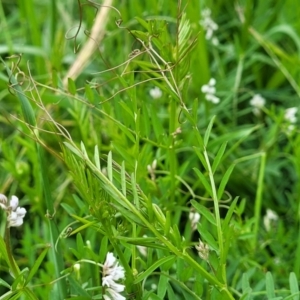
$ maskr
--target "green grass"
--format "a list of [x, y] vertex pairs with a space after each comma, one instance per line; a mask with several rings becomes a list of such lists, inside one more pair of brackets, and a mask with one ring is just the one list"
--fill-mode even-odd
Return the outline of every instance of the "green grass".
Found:
[[[23, 226], [7, 228], [5, 211], [0, 211], [0, 299], [102, 299], [107, 290], [102, 284], [103, 266], [108, 251], [113, 253], [125, 270], [123, 297], [131, 299], [299, 299], [300, 244], [299, 225], [299, 154], [299, 122], [295, 120], [293, 129], [289, 130], [290, 123], [285, 117], [286, 108], [299, 107], [300, 24], [298, 2], [240, 1], [238, 5], [224, 0], [212, 1], [167, 1], [115, 1], [109, 13], [104, 36], [77, 78], [66, 80], [65, 75], [89, 41], [97, 10], [95, 3], [68, 1], [4, 1], [0, 2], [0, 54], [2, 59], [0, 70], [0, 192], [8, 197], [16, 195], [27, 211]], [[200, 23], [205, 8], [211, 8], [211, 17], [218, 27], [213, 35], [220, 42], [216, 45], [208, 39]], [[216, 79], [216, 95], [221, 101], [216, 104], [208, 101], [200, 90], [212, 78]], [[249, 101], [258, 93], [267, 101], [258, 114], [254, 113]], [[279, 217], [266, 227], [266, 214], [270, 208]], [[188, 215], [196, 211], [201, 217], [194, 230]], [[163, 93], [157, 100], [151, 97], [150, 90], [158, 86]], [[144, 246], [147, 250], [145, 257], [137, 246]], [[82, 27], [75, 39], [78, 23]], [[199, 239], [206, 245], [199, 248]]]

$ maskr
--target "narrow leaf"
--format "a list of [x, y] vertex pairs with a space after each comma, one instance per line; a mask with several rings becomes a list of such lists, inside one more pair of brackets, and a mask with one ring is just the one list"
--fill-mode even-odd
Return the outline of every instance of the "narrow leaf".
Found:
[[23, 290], [25, 295], [27, 296], [26, 299], [35, 300], [39, 300], [35, 294], [27, 287], [26, 286]]
[[169, 278], [166, 276], [161, 275], [159, 281], [157, 291], [157, 293], [160, 298], [160, 299], [164, 299], [167, 289], [167, 287], [170, 285], [168, 284]]
[[213, 125], [214, 121], [216, 116], [213, 116], [209, 124], [204, 136], [204, 147], [207, 147], [208, 142], [209, 138]]
[[9, 266], [9, 261], [6, 249], [6, 245], [1, 235], [0, 236], [0, 252], [2, 257], [4, 257], [4, 259]]
[[161, 141], [161, 138], [164, 132], [161, 120], [158, 118], [156, 109], [154, 105], [152, 105], [151, 108], [151, 116], [153, 128], [156, 138], [159, 141]]
[[97, 144], [95, 147], [94, 154], [94, 158], [96, 167], [101, 171], [101, 166], [99, 154], [99, 150]]
[[148, 31], [149, 31], [149, 23], [143, 19], [138, 17], [135, 17], [136, 20]]
[[210, 197], [211, 196], [212, 198], [212, 192], [211, 187], [204, 175], [201, 173], [199, 169], [195, 168], [192, 169], [195, 171], [199, 178], [202, 184], [208, 193]]
[[2, 279], [0, 277], [0, 286], [3, 286], [9, 289], [11, 289], [10, 285]]
[[88, 156], [85, 146], [83, 142], [80, 143], [81, 150], [83, 154], [83, 156], [84, 158], [88, 158]]
[[295, 294], [292, 299], [293, 300], [299, 300], [299, 287], [297, 278], [294, 272], [291, 272], [289, 277], [289, 281], [290, 289], [292, 294]]
[[82, 288], [80, 284], [72, 277], [74, 276], [69, 276], [68, 279], [70, 283], [70, 288], [71, 286], [72, 291], [81, 296], [90, 297], [91, 300], [91, 295], [88, 295], [90, 294], [86, 292], [84, 288]]
[[74, 81], [70, 78], [68, 78], [68, 91], [69, 91], [71, 95], [75, 95], [76, 93], [76, 86]]
[[76, 214], [76, 212], [74, 208], [75, 207], [73, 207], [66, 203], [62, 203], [60, 204], [69, 215]]
[[50, 247], [51, 246], [49, 246], [44, 249], [35, 262], [29, 273], [25, 283], [26, 286], [31, 280], [38, 270], [46, 255]]
[[200, 204], [194, 200], [191, 200], [191, 203], [196, 210], [200, 213], [201, 217], [205, 217], [211, 224], [216, 225], [216, 221], [214, 215], [204, 206]]
[[221, 198], [223, 194], [228, 181], [233, 170], [235, 166], [236, 165], [231, 165], [227, 170], [223, 177], [218, 190], [217, 195], [218, 199], [222, 199]]
[[89, 84], [86, 84], [85, 87], [85, 94], [86, 98], [90, 101], [88, 102], [94, 103], [95, 98], [94, 95], [94, 94]]
[[123, 160], [121, 167], [121, 187], [123, 195], [126, 197], [126, 174], [125, 167], [125, 163]]
[[221, 161], [227, 145], [227, 142], [224, 142], [221, 146], [213, 162], [212, 168], [212, 172], [214, 173], [218, 167]]
[[78, 149], [79, 148], [74, 147], [74, 146], [67, 142], [64, 142], [64, 145], [70, 150], [72, 150], [70, 151], [79, 157], [82, 158], [83, 155], [82, 154]]
[[84, 244], [83, 239], [80, 233], [79, 232], [76, 236], [76, 241], [77, 249], [82, 255], [84, 252]]
[[201, 239], [205, 242], [214, 250], [218, 253], [219, 253], [219, 249], [218, 244], [215, 239], [212, 235], [205, 227], [205, 230], [201, 223], [198, 223], [197, 227], [199, 232], [201, 236]]
[[275, 297], [275, 290], [273, 278], [272, 274], [269, 272], [267, 272], [266, 275], [266, 290], [268, 299], [276, 298]]
[[108, 178], [112, 183], [113, 180], [113, 174], [112, 159], [112, 154], [111, 150], [108, 154], [107, 162], [107, 166]]
[[136, 183], [135, 176], [132, 172], [131, 179], [131, 186], [134, 199], [134, 203], [137, 208], [139, 209], [140, 207], [138, 194], [136, 186]]
[[134, 281], [133, 283], [136, 284], [139, 282], [140, 282], [151, 274], [155, 269], [159, 267], [163, 264], [172, 261], [170, 260], [174, 260], [177, 258], [173, 255], [165, 257], [164, 257], [155, 262], [155, 263], [144, 272], [139, 275]]
[[244, 273], [243, 272], [242, 279], [242, 288], [243, 294], [247, 294], [251, 292], [252, 290], [250, 286], [248, 274]]
[[197, 155], [200, 160], [206, 171], [208, 171], [209, 167], [208, 169], [207, 163], [205, 159], [203, 154], [202, 153], [198, 148], [194, 147], [194, 151], [195, 151]]
[[238, 199], [238, 197], [236, 197], [231, 204], [229, 209], [227, 213], [225, 218], [224, 223], [223, 229], [226, 230], [230, 221], [235, 208], [236, 208], [236, 204]]

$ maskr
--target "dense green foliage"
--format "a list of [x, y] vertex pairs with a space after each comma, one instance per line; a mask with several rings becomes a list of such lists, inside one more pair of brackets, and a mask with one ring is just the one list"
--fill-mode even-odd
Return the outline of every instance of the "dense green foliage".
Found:
[[[125, 272], [123, 296], [127, 299], [299, 299], [298, 281], [300, 269], [299, 198], [300, 148], [299, 127], [296, 115], [300, 96], [300, 7], [296, 0], [276, 1], [224, 1], [161, 1], [147, 0], [113, 1], [113, 7], [104, 9], [94, 1], [17, 0], [0, 0], [0, 165], [0, 193], [10, 197], [15, 194], [27, 211], [22, 227], [8, 227], [10, 211], [0, 210], [0, 299], [102, 299], [108, 288], [103, 285], [104, 263], [108, 252], [114, 253]], [[99, 10], [106, 14], [102, 21], [105, 33], [98, 41], [91, 38]], [[79, 61], [84, 67], [75, 78], [65, 78], [72, 64]], [[80, 53], [89, 42], [95, 50], [88, 54], [89, 63], [85, 66]]]

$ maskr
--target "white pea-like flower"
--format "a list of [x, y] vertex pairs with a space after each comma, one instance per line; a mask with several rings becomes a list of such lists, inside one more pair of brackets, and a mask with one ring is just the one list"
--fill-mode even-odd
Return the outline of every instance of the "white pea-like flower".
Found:
[[209, 257], [209, 249], [208, 245], [204, 243], [199, 239], [199, 244], [195, 246], [196, 250], [198, 251], [198, 255], [204, 260], [207, 261]]
[[162, 92], [160, 88], [159, 87], [155, 87], [151, 89], [150, 89], [149, 93], [152, 98], [154, 99], [158, 99], [162, 97]]
[[102, 285], [104, 287], [106, 287], [105, 291], [105, 295], [102, 296], [106, 300], [126, 300], [126, 298], [120, 294], [120, 293], [124, 291], [125, 287], [123, 284], [117, 283], [116, 282], [116, 281], [124, 278], [125, 276], [125, 272], [123, 267], [119, 265], [116, 258], [114, 257], [113, 253], [109, 252], [108, 251], [106, 258], [104, 265], [103, 264]]
[[257, 116], [259, 116], [261, 113], [262, 108], [264, 107], [266, 102], [265, 98], [264, 98], [259, 94], [255, 94], [250, 101], [250, 105], [251, 105], [253, 109], [253, 113]]
[[200, 25], [202, 26], [206, 33], [205, 36], [206, 40], [210, 40], [212, 41], [215, 46], [216, 44], [217, 46], [218, 42], [217, 38], [213, 36], [215, 31], [218, 29], [218, 25], [212, 20], [211, 15], [211, 10], [208, 8], [204, 9], [203, 9], [201, 14], [202, 18], [201, 22], [200, 20]]
[[25, 208], [17, 207], [15, 211], [13, 211], [8, 215], [9, 227], [17, 227], [23, 224], [23, 218], [24, 218], [26, 213], [26, 209]]
[[287, 109], [286, 108], [284, 116], [285, 120], [291, 123], [296, 123], [297, 121], [296, 112], [297, 114], [298, 108], [296, 107], [292, 107]]
[[151, 165], [147, 165], [147, 170], [151, 178], [151, 180], [153, 180], [154, 181], [156, 177], [155, 174], [156, 169], [157, 165], [157, 161], [155, 158]]
[[26, 213], [26, 209], [22, 207], [19, 207], [19, 198], [13, 195], [8, 204], [6, 196], [2, 194], [0, 194], [0, 207], [4, 210], [6, 211], [7, 215], [8, 227], [17, 227], [23, 224], [23, 217], [24, 219]]
[[266, 210], [266, 215], [264, 216], [263, 221], [265, 227], [267, 231], [270, 231], [271, 227], [271, 225], [272, 223], [277, 221], [278, 220], [278, 216], [273, 210], [269, 209]]
[[199, 222], [201, 217], [199, 213], [191, 210], [189, 214], [189, 219], [191, 223], [192, 232], [193, 230], [194, 232], [197, 228], [197, 226]]
[[206, 100], [211, 102], [215, 104], [217, 104], [221, 101], [220, 100], [219, 98], [215, 96], [216, 90], [215, 86], [216, 82], [217, 81], [213, 78], [211, 78], [208, 83], [208, 84], [202, 86], [201, 89], [202, 93], [206, 94], [205, 95]]

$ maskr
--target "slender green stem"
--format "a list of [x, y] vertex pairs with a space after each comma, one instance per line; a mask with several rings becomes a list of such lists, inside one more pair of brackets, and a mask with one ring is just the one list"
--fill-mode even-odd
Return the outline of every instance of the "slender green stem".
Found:
[[17, 264], [16, 263], [13, 257], [11, 246], [10, 235], [10, 228], [8, 227], [6, 227], [5, 232], [5, 242], [7, 254], [9, 260], [10, 266], [12, 273], [13, 274], [15, 278], [20, 274], [20, 271]]
[[175, 202], [175, 194], [176, 174], [176, 164], [177, 166], [176, 160], [176, 156], [174, 144], [174, 140], [175, 138], [173, 134], [175, 132], [176, 128], [176, 103], [172, 98], [170, 101], [170, 108], [169, 129], [170, 140], [169, 149], [169, 154], [170, 174], [171, 185], [170, 194], [170, 201], [172, 206]]
[[237, 119], [237, 115], [238, 107], [237, 108], [238, 102], [238, 90], [240, 85], [244, 63], [244, 57], [242, 54], [239, 58], [239, 60], [236, 74], [235, 79], [234, 87], [233, 104], [232, 102], [233, 108], [233, 124], [235, 127]]
[[215, 184], [214, 178], [209, 159], [206, 149], [204, 151], [204, 155], [208, 170], [210, 181], [211, 186], [214, 205], [214, 209], [216, 220], [217, 230], [218, 240], [220, 255], [220, 263], [222, 270], [222, 278], [225, 284], [226, 282], [226, 269], [224, 253], [224, 247], [222, 229], [220, 213], [219, 208], [219, 201], [217, 195], [217, 190]]
[[262, 152], [261, 157], [260, 169], [259, 171], [258, 184], [255, 201], [255, 209], [254, 218], [255, 220], [253, 232], [254, 237], [253, 238], [253, 249], [256, 249], [257, 241], [259, 226], [261, 218], [262, 195], [263, 193], [264, 178], [266, 163], [266, 154]]

